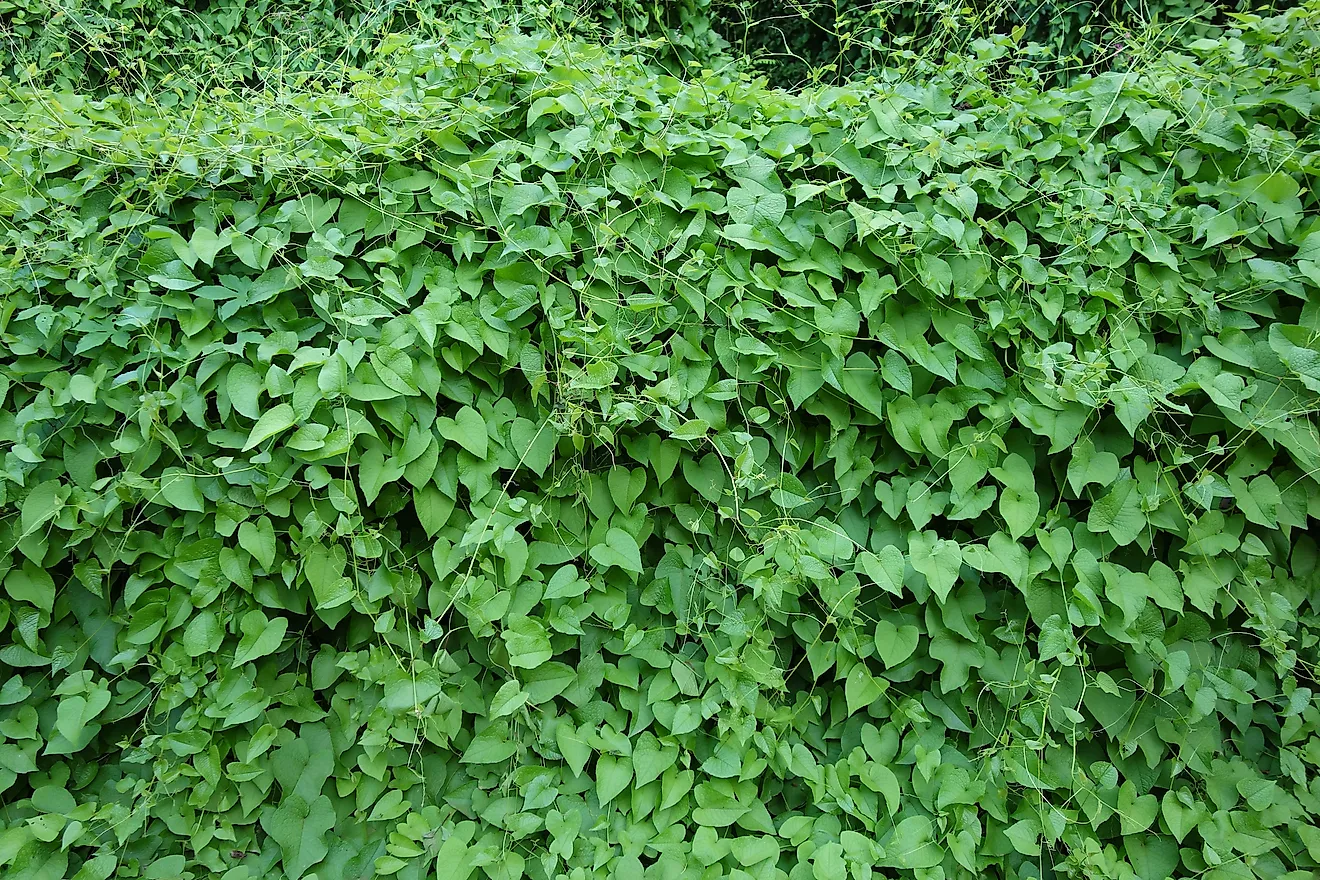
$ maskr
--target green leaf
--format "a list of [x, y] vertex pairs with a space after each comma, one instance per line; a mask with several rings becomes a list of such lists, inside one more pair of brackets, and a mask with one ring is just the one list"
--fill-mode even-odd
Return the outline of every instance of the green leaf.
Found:
[[1039, 496], [1033, 491], [1023, 493], [1009, 487], [1001, 491], [999, 499], [999, 510], [1014, 541], [1034, 530], [1039, 516]]
[[213, 230], [207, 227], [198, 225], [194, 230], [189, 244], [192, 251], [200, 261], [209, 266], [214, 265], [215, 259], [219, 252], [228, 246], [233, 236], [228, 229], [218, 234]]
[[86, 403], [94, 403], [97, 395], [97, 385], [95, 380], [90, 376], [79, 374], [71, 377], [69, 384], [69, 392], [73, 399]]
[[849, 715], [854, 714], [879, 699], [886, 689], [886, 683], [882, 680], [874, 678], [861, 662], [853, 666], [846, 679], [845, 694]]
[[782, 158], [790, 155], [810, 142], [811, 134], [810, 129], [803, 125], [788, 123], [782, 123], [771, 128], [760, 140], [760, 146], [767, 154], [777, 158]]
[[1067, 471], [1067, 478], [1074, 494], [1080, 496], [1082, 489], [1091, 484], [1098, 484], [1103, 487], [1111, 485], [1119, 475], [1120, 465], [1117, 456], [1108, 451], [1096, 451], [1094, 444], [1089, 438], [1083, 438], [1073, 447], [1071, 459]]
[[56, 516], [63, 507], [65, 493], [57, 480], [48, 480], [34, 485], [27, 493], [22, 503], [20, 518], [23, 536], [36, 534], [48, 522]]
[[1147, 830], [1155, 820], [1159, 807], [1158, 799], [1152, 793], [1138, 796], [1132, 782], [1128, 781], [1120, 787], [1116, 811], [1120, 819], [1122, 834], [1139, 834]]
[[999, 498], [999, 511], [1009, 529], [1010, 536], [1015, 540], [1034, 530], [1040, 509], [1040, 499], [1035, 490], [1035, 479], [1031, 468], [1021, 456], [1011, 453], [1004, 461], [1003, 466], [992, 468], [991, 472], [1004, 486]]
[[638, 788], [660, 777], [666, 770], [675, 765], [679, 756], [678, 746], [671, 743], [663, 743], [649, 732], [643, 732], [633, 747], [632, 759], [635, 776], [635, 784]]
[[435, 867], [437, 876], [450, 880], [467, 880], [478, 869], [468, 846], [477, 827], [474, 822], [459, 822], [452, 835], [440, 845]]
[[851, 400], [855, 401], [875, 416], [884, 418], [884, 401], [882, 393], [882, 377], [881, 372], [866, 354], [855, 353], [848, 358], [840, 378], [843, 388]]
[[1107, 534], [1120, 546], [1133, 542], [1147, 525], [1146, 518], [1141, 508], [1140, 495], [1135, 480], [1125, 479], [1114, 483], [1108, 492], [1091, 506], [1087, 520], [1087, 527], [1091, 532]]
[[847, 864], [843, 856], [843, 848], [841, 844], [836, 842], [828, 842], [818, 848], [811, 856], [811, 877], [815, 880], [830, 880], [847, 876]]
[[[1078, 35], [1095, 10], [1056, 8], [996, 44], [994, 22], [962, 10], [838, 8], [854, 50], [918, 37], [899, 52], [850, 51], [873, 69], [799, 92], [771, 88], [789, 64], [766, 58], [761, 79], [721, 70], [726, 3], [587, 4], [575, 21], [553, 3], [510, 30], [494, 5], [451, 28], [424, 3], [397, 16], [196, 4], [184, 28], [153, 15], [51, 16], [46, 3], [17, 3], [0, 172], [0, 535], [0, 875], [6, 880], [384, 878], [453, 880], [1035, 876], [1303, 880], [1317, 866], [1316, 519], [1320, 511], [1320, 220], [1316, 210], [1315, 7], [1196, 23], [1187, 39], [1114, 66]], [[785, 28], [779, 54], [821, 61], [807, 26]], [[623, 28], [647, 57], [580, 38]], [[277, 92], [197, 90], [218, 72]], [[1064, 48], [1090, 76], [1060, 71], [1060, 52], [1018, 52], [1009, 43]], [[970, 51], [936, 57], [950, 25]]]
[[1110, 398], [1115, 407], [1115, 413], [1130, 435], [1135, 437], [1137, 428], [1154, 410], [1153, 399], [1149, 390], [1128, 376], [1124, 376], [1111, 392]]
[[254, 521], [246, 521], [239, 525], [238, 540], [241, 547], [249, 552], [252, 556], [264, 569], [269, 570], [273, 567], [277, 550], [273, 523], [268, 517], [263, 516]]
[[161, 266], [161, 271], [148, 276], [149, 280], [169, 290], [189, 290], [202, 284], [181, 260], [171, 260]]
[[1316, 347], [1319, 340], [1315, 332], [1299, 326], [1274, 323], [1269, 329], [1269, 346], [1293, 375], [1301, 381], [1306, 388], [1312, 391], [1320, 391], [1320, 348]]
[[203, 610], [192, 618], [185, 629], [182, 642], [185, 650], [191, 658], [218, 651], [223, 641], [224, 630], [219, 618], [215, 612], [208, 610]]
[[577, 677], [573, 668], [564, 663], [552, 661], [525, 672], [522, 677], [524, 686], [528, 692], [529, 702], [534, 705], [546, 702], [563, 692], [570, 686]]
[[1212, 216], [1204, 228], [1205, 239], [1204, 243], [1206, 247], [1214, 247], [1221, 244], [1238, 234], [1239, 227], [1236, 219], [1230, 211], [1221, 211]]
[[928, 584], [941, 602], [945, 601], [957, 580], [962, 560], [961, 550], [957, 542], [947, 539], [939, 538], [936, 532], [929, 530], [923, 533], [912, 533], [909, 537], [909, 558], [915, 570], [926, 576]]
[[85, 861], [82, 866], [73, 876], [72, 880], [108, 880], [113, 876], [118, 864], [117, 860], [113, 854], [103, 853]]
[[102, 685], [94, 688], [86, 695], [72, 695], [61, 698], [56, 713], [55, 730], [68, 741], [74, 750], [81, 750], [100, 729], [100, 725], [92, 722], [109, 706], [111, 699], [110, 691]]
[[239, 362], [231, 366], [226, 375], [226, 389], [230, 403], [241, 415], [251, 419], [258, 419], [261, 415], [259, 398], [265, 386], [258, 372], [248, 364]]
[[405, 467], [394, 457], [387, 459], [379, 449], [373, 449], [363, 454], [359, 465], [358, 484], [362, 492], [364, 500], [367, 504], [374, 504], [384, 487], [388, 484], [396, 482], [404, 473]]
[[243, 451], [249, 451], [264, 441], [281, 433], [294, 425], [297, 421], [294, 410], [289, 404], [282, 403], [262, 414], [252, 429], [243, 447]]
[[509, 661], [512, 666], [528, 669], [536, 668], [550, 659], [553, 655], [552, 646], [545, 627], [538, 619], [529, 617], [520, 617], [511, 620], [501, 634], [509, 655]]
[[693, 702], [683, 702], [678, 705], [674, 713], [671, 731], [676, 737], [694, 731], [701, 725], [703, 718], [699, 705]]
[[607, 804], [627, 788], [633, 777], [633, 765], [630, 757], [618, 757], [608, 754], [601, 754], [597, 760], [596, 771], [596, 785], [598, 801], [603, 805]]
[[[574, 776], [580, 776], [591, 755], [591, 748], [586, 742], [580, 731], [573, 726], [571, 722], [564, 720], [556, 727], [556, 742], [560, 752], [563, 756]], [[513, 754], [512, 750], [509, 755]]]
[[726, 484], [725, 467], [723, 462], [717, 454], [711, 453], [698, 460], [688, 457], [683, 459], [682, 470], [684, 480], [705, 499], [712, 503], [718, 504], [722, 502]]
[[521, 688], [517, 681], [511, 680], [504, 683], [492, 698], [488, 717], [494, 719], [512, 714], [527, 703], [529, 694]]
[[437, 429], [443, 437], [457, 443], [478, 459], [483, 461], [487, 458], [489, 437], [485, 420], [477, 410], [470, 406], [464, 406], [455, 415], [453, 419], [442, 417], [437, 420]]
[[291, 794], [283, 799], [277, 808], [268, 808], [261, 813], [260, 822], [262, 829], [279, 845], [285, 873], [290, 880], [298, 880], [313, 866], [319, 863], [330, 851], [323, 838], [335, 826], [335, 812], [328, 797], [322, 794], [309, 802], [298, 794]]
[[889, 867], [908, 869], [931, 868], [939, 864], [943, 859], [943, 852], [934, 840], [934, 829], [929, 819], [924, 816], [911, 816], [898, 823], [892, 835], [882, 841], [886, 856], [879, 864]]
[[55, 582], [48, 572], [25, 561], [20, 568], [11, 569], [4, 580], [5, 590], [12, 599], [28, 603], [49, 614], [53, 611], [56, 592]]
[[882, 377], [885, 384], [896, 389], [906, 395], [911, 395], [913, 390], [913, 380], [910, 365], [899, 352], [891, 350], [885, 353], [882, 363]]
[[170, 467], [163, 472], [160, 479], [160, 496], [166, 503], [180, 510], [202, 512], [205, 508], [206, 500], [197, 481], [193, 475]]
[[510, 740], [508, 724], [502, 720], [493, 722], [476, 735], [464, 751], [460, 761], [469, 764], [487, 764], [502, 763], [518, 752], [518, 745]]
[[909, 658], [916, 649], [920, 636], [920, 630], [915, 626], [908, 624], [897, 626], [882, 618], [877, 623], [874, 638], [875, 647], [886, 668], [895, 668]]
[[423, 668], [419, 671], [415, 670], [394, 669], [387, 674], [383, 683], [384, 695], [380, 705], [392, 713], [417, 712], [442, 691], [442, 684], [433, 670]]
[[240, 622], [241, 638], [233, 659], [233, 665], [238, 666], [268, 655], [277, 650], [282, 642], [288, 627], [288, 619], [281, 616], [269, 620], [261, 610], [255, 610], [245, 613]]
[[1077, 643], [1071, 627], [1060, 615], [1054, 614], [1041, 623], [1038, 639], [1039, 655], [1042, 661], [1053, 660], [1075, 652], [1077, 648]]
[[950, 264], [942, 258], [931, 254], [922, 254], [918, 259], [918, 276], [922, 284], [929, 290], [937, 296], [946, 297], [950, 295], [953, 281], [953, 273]]
[[347, 558], [346, 552], [342, 545], [336, 544], [328, 547], [317, 543], [307, 551], [303, 563], [303, 571], [313, 592], [317, 609], [328, 609], [337, 607], [352, 600], [354, 592], [352, 581], [344, 575]]
[[787, 199], [782, 193], [772, 192], [760, 184], [752, 182], [747, 182], [742, 185], [730, 189], [727, 196], [727, 202], [730, 220], [738, 224], [775, 226], [784, 217], [787, 207]]
[[721, 828], [730, 826], [747, 814], [749, 808], [726, 791], [712, 783], [703, 783], [696, 786], [694, 790], [698, 807], [692, 811], [692, 819], [701, 826]]
[[1127, 627], [1135, 623], [1145, 605], [1151, 591], [1151, 579], [1143, 573], [1133, 572], [1121, 567], [1102, 562], [1102, 570], [1105, 580], [1105, 597], [1115, 604], [1123, 613], [1123, 625]]
[[746, 867], [754, 866], [762, 863], [777, 864], [781, 853], [779, 843], [774, 838], [767, 835], [758, 837], [752, 836], [740, 836], [730, 841], [730, 849], [738, 863]]
[[621, 529], [612, 527], [606, 532], [605, 543], [591, 547], [591, 558], [603, 568], [615, 566], [636, 575], [643, 571], [639, 548], [635, 539], [627, 532]]
[[1041, 830], [1040, 823], [1034, 819], [1024, 819], [1015, 823], [1004, 831], [1016, 851], [1024, 855], [1034, 858], [1040, 857], [1041, 852], [1041, 844], [1040, 840]]
[[1188, 797], [1185, 804], [1176, 792], [1170, 790], [1165, 792], [1161, 804], [1163, 817], [1170, 833], [1181, 844], [1187, 836], [1199, 823], [1205, 814], [1205, 808], [1200, 803]]
[[868, 551], [863, 551], [857, 554], [857, 565], [872, 581], [886, 591], [896, 596], [902, 596], [906, 563], [902, 553], [896, 546], [888, 545], [877, 554], [873, 554]]
[[521, 464], [532, 470], [539, 476], [543, 476], [553, 460], [558, 438], [558, 434], [548, 420], [537, 422], [522, 418], [514, 419], [510, 429], [511, 439]]
[[862, 773], [862, 780], [866, 786], [884, 797], [888, 814], [892, 816], [897, 813], [901, 804], [901, 787], [898, 779], [892, 770], [882, 764], [873, 761], [866, 764]]

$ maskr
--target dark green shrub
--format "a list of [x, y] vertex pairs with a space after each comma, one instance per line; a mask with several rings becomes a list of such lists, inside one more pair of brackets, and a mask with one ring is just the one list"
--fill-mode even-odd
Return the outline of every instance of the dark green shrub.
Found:
[[0, 868], [6, 880], [141, 878], [858, 878], [1311, 878], [1320, 864], [1316, 666], [1320, 585], [1312, 519], [1320, 515], [1320, 234], [1315, 193], [1318, 15], [1315, 3], [1141, 67], [1046, 91], [1018, 78], [1004, 44], [984, 41], [942, 67], [793, 95], [711, 73], [687, 84], [602, 48], [514, 35], [449, 45], [400, 44], [348, 89], [215, 98], [181, 110], [18, 89], [0, 113]]
[[1170, 35], [1161, 28], [1142, 34], [1150, 23], [1173, 28], [1178, 40], [1223, 20], [1228, 12], [1275, 5], [1271, 0], [1230, 0], [1220, 3], [1210, 0], [975, 0], [963, 3], [937, 0], [742, 0], [716, 1], [713, 16], [716, 28], [731, 42], [735, 53], [756, 60], [776, 84], [801, 84], [821, 75], [830, 80], [866, 75], [873, 69], [886, 66], [895, 53], [915, 53], [936, 59], [949, 51], [964, 52], [974, 40], [997, 34], [1016, 34], [1020, 40], [1040, 44], [1047, 52], [1035, 62], [1050, 76], [1065, 79], [1087, 70], [1094, 72], [1124, 61], [1134, 37], [1158, 43], [1169, 41]]

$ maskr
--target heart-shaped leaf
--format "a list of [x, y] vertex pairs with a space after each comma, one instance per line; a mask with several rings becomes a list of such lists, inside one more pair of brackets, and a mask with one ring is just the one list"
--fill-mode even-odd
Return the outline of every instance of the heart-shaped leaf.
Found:
[[874, 638], [875, 647], [886, 668], [895, 668], [905, 661], [916, 649], [920, 636], [920, 631], [916, 626], [908, 624], [897, 626], [887, 620], [882, 619], [877, 622]]
[[437, 428], [441, 436], [458, 444], [479, 460], [485, 460], [488, 453], [489, 437], [485, 420], [477, 410], [471, 406], [463, 406], [452, 419], [443, 416], [437, 420]]
[[612, 527], [607, 530], [604, 543], [591, 547], [591, 558], [598, 564], [605, 568], [616, 566], [635, 575], [641, 574], [642, 570], [639, 547], [632, 535], [625, 531], [616, 527]]

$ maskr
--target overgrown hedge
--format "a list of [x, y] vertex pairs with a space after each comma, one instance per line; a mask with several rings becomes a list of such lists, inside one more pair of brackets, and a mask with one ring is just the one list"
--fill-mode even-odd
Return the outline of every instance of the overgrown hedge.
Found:
[[1320, 7], [1314, 3], [1144, 68], [1042, 93], [1017, 84], [1006, 48], [989, 42], [916, 80], [789, 94], [713, 74], [685, 83], [602, 49], [511, 35], [465, 45], [396, 47], [392, 78], [362, 77], [352, 90], [211, 102], [174, 113], [47, 92], [16, 92], [0, 109], [0, 433], [4, 454], [0, 496], [0, 870], [7, 880], [142, 878], [866, 878], [1309, 878], [1320, 864], [1320, 705], [1316, 699], [1320, 434], [1320, 241], [1315, 63]]

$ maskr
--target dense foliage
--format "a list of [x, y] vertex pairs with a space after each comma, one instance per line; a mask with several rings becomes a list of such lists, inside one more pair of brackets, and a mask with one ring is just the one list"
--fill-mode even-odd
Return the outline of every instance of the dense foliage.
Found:
[[1316, 211], [1319, 5], [1312, 3], [1130, 70], [1041, 91], [999, 40], [909, 78], [880, 71], [867, 84], [790, 93], [708, 70], [686, 82], [602, 47], [517, 35], [386, 46], [376, 74], [352, 76], [348, 88], [213, 97], [174, 112], [130, 99], [17, 89], [0, 110], [0, 867], [6, 880], [141, 878], [815, 878], [1167, 878], [1305, 880], [1320, 867], [1320, 704], [1315, 697], [1320, 581], [1311, 518], [1320, 517], [1320, 212]]
[[478, 0], [303, 0], [227, 0], [223, 3], [171, 0], [0, 0], [0, 74], [25, 82], [85, 93], [133, 93], [152, 102], [174, 105], [218, 88], [298, 88], [310, 80], [339, 83], [350, 71], [371, 64], [378, 43], [396, 34], [438, 39], [481, 32], [500, 24], [532, 26], [542, 32], [615, 43], [621, 41], [670, 67], [714, 56], [724, 45], [713, 30], [707, 13], [710, 0], [645, 3], [640, 0], [559, 0], [489, 3]]
[[711, 9], [714, 26], [732, 42], [735, 53], [750, 59], [777, 83], [788, 84], [864, 76], [898, 54], [911, 53], [937, 59], [949, 51], [964, 51], [974, 40], [993, 34], [1009, 35], [1040, 47], [1033, 64], [1049, 77], [1062, 79], [1128, 65], [1133, 57], [1204, 35], [1208, 26], [1235, 12], [1274, 8], [1273, 0], [973, 0], [955, 3], [948, 0], [717, 0]]
[[693, 61], [721, 67], [749, 66], [780, 86], [863, 77], [910, 54], [938, 60], [948, 51], [965, 52], [975, 39], [999, 34], [1039, 46], [1032, 64], [1057, 80], [1127, 65], [1132, 57], [1206, 32], [1205, 25], [1233, 11], [1271, 6], [1274, 0], [1037, 0], [1027, 3], [987, 0], [958, 4], [937, 0], [675, 0], [658, 3], [641, 0], [517, 0], [495, 4], [474, 0], [289, 0], [238, 0], [222, 3], [169, 0], [0, 0], [0, 73], [24, 82], [86, 93], [131, 93], [169, 106], [217, 88], [298, 88], [309, 79], [339, 83], [348, 72], [372, 64], [378, 43], [393, 36], [466, 41], [501, 26], [522, 26], [550, 36], [590, 40], [640, 53], [674, 73]]

